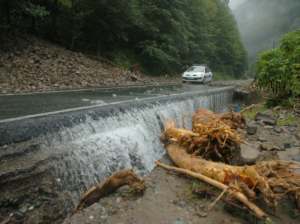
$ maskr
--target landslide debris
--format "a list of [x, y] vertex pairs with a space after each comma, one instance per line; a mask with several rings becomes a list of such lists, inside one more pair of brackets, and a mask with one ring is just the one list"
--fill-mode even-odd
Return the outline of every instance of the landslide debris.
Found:
[[107, 60], [93, 56], [88, 56], [78, 52], [71, 51], [59, 46], [29, 35], [11, 34], [0, 37], [0, 94], [11, 93], [58, 90], [112, 86], [142, 85], [147, 84], [154, 85], [160, 83], [168, 83], [172, 82], [179, 83], [179, 77], [155, 77], [147, 76], [142, 73], [137, 65], [130, 71], [119, 67]]

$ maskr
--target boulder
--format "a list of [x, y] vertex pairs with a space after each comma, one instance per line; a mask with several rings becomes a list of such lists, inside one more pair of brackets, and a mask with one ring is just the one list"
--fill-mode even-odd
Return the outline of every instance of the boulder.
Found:
[[258, 145], [254, 144], [241, 144], [241, 158], [244, 163], [249, 164], [254, 164], [258, 158], [260, 154], [259, 150], [258, 149]]
[[263, 123], [267, 125], [272, 125], [272, 126], [276, 125], [277, 121], [277, 119], [273, 116], [269, 114], [265, 113], [258, 112], [255, 117], [255, 121], [258, 121]]
[[258, 129], [257, 125], [256, 125], [252, 123], [251, 123], [247, 125], [246, 130], [248, 135], [255, 135], [257, 133], [257, 129]]

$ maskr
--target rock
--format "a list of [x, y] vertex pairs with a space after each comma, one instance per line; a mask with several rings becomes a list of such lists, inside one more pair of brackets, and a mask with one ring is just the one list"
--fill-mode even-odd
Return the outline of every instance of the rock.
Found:
[[277, 106], [272, 109], [275, 111], [279, 111], [283, 108], [281, 106]]
[[281, 151], [281, 149], [277, 146], [274, 145], [270, 143], [262, 143], [260, 146], [260, 150], [263, 151]]
[[136, 75], [132, 74], [131, 74], [129, 78], [130, 78], [130, 80], [134, 82], [138, 81], [138, 77]]
[[264, 125], [264, 128], [269, 130], [273, 129], [273, 126], [269, 125]]
[[288, 150], [280, 152], [278, 152], [279, 159], [284, 160], [289, 160], [300, 161], [300, 147], [293, 147]]
[[116, 199], [116, 203], [118, 204], [121, 203], [122, 199], [123, 198], [119, 197]]
[[182, 208], [185, 208], [186, 207], [186, 203], [184, 201], [181, 201], [177, 202], [177, 205]]
[[178, 218], [177, 218], [174, 223], [175, 224], [185, 224], [185, 223], [182, 219]]
[[283, 129], [282, 131], [282, 128], [278, 127], [275, 127], [274, 129], [274, 133], [275, 132], [279, 134], [282, 133]]
[[290, 143], [284, 143], [283, 146], [284, 149], [288, 149], [292, 147], [292, 144]]
[[259, 140], [257, 141], [263, 142], [267, 142], [267, 140], [264, 136], [260, 135], [260, 137], [259, 135], [257, 139]]
[[258, 127], [254, 124], [248, 124], [246, 128], [247, 134], [250, 135], [255, 135], [257, 132]]
[[260, 121], [267, 125], [272, 125], [272, 126], [276, 125], [277, 121], [277, 119], [273, 116], [269, 114], [265, 113], [258, 112], [255, 116], [255, 121]]
[[297, 127], [293, 126], [289, 127], [288, 126], [288, 130], [293, 133], [297, 131]]
[[244, 163], [249, 164], [254, 164], [258, 158], [260, 154], [259, 150], [258, 149], [258, 145], [252, 144], [251, 145], [245, 144], [241, 144], [241, 158]]
[[[266, 161], [274, 160], [278, 160], [279, 159], [278, 152], [274, 151], [263, 151], [265, 152], [261, 152], [257, 160], [257, 162]], [[281, 153], [280, 151], [279, 153]]]
[[200, 217], [202, 218], [207, 217], [208, 213], [204, 211], [198, 211], [196, 214]]

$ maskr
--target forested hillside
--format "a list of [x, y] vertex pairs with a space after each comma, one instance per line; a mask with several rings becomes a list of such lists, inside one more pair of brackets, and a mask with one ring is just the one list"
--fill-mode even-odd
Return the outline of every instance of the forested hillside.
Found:
[[208, 64], [216, 71], [237, 76], [242, 74], [246, 67], [246, 53], [241, 42], [235, 21], [228, 7], [228, 1], [220, 0], [130, 0], [126, 1], [110, 0], [0, 0], [1, 16], [0, 20], [1, 34], [16, 29], [26, 31], [60, 44], [72, 50], [87, 52], [107, 58], [126, 67], [139, 64], [144, 72], [152, 74], [178, 73], [191, 64]]
[[234, 13], [238, 22], [243, 41], [249, 53], [249, 57], [251, 64], [255, 61], [257, 54], [263, 50], [278, 47], [279, 41], [285, 33], [300, 28], [300, 0], [247, 0], [234, 11]]

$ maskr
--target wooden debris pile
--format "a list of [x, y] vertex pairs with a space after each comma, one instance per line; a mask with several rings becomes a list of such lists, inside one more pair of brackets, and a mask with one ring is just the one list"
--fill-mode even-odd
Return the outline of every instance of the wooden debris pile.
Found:
[[227, 119], [222, 119], [222, 115], [215, 115], [211, 112], [204, 110], [198, 110], [193, 117], [193, 130], [177, 129], [173, 121], [167, 123], [163, 135], [163, 139], [166, 144], [166, 149], [169, 156], [177, 167], [173, 167], [157, 162], [158, 165], [168, 170], [170, 170], [196, 178], [222, 190], [222, 194], [218, 197], [216, 201], [220, 200], [225, 195], [231, 197], [239, 201], [260, 219], [265, 219], [269, 216], [255, 204], [256, 199], [262, 198], [269, 207], [274, 208], [278, 205], [279, 201], [288, 195], [298, 204], [300, 201], [300, 174], [295, 171], [300, 168], [300, 163], [285, 161], [271, 161], [261, 162], [251, 166], [234, 166], [219, 162], [209, 161], [208, 159], [214, 159], [219, 158], [219, 161], [224, 161], [229, 159], [226, 153], [229, 144], [238, 144], [242, 141], [234, 128], [238, 128], [240, 120], [239, 115], [231, 116], [239, 119]]
[[162, 139], [166, 144], [171, 143], [176, 143], [184, 147], [190, 155], [191, 154], [201, 156], [202, 158], [229, 163], [239, 154], [240, 144], [243, 142], [240, 136], [236, 130], [238, 128], [243, 128], [245, 125], [245, 121], [241, 114], [232, 112], [221, 114], [215, 114], [212, 112], [204, 109], [200, 109], [193, 115], [193, 126], [192, 130], [181, 129], [177, 128], [175, 123], [171, 121], [167, 122], [165, 126], [165, 130], [162, 136]]

